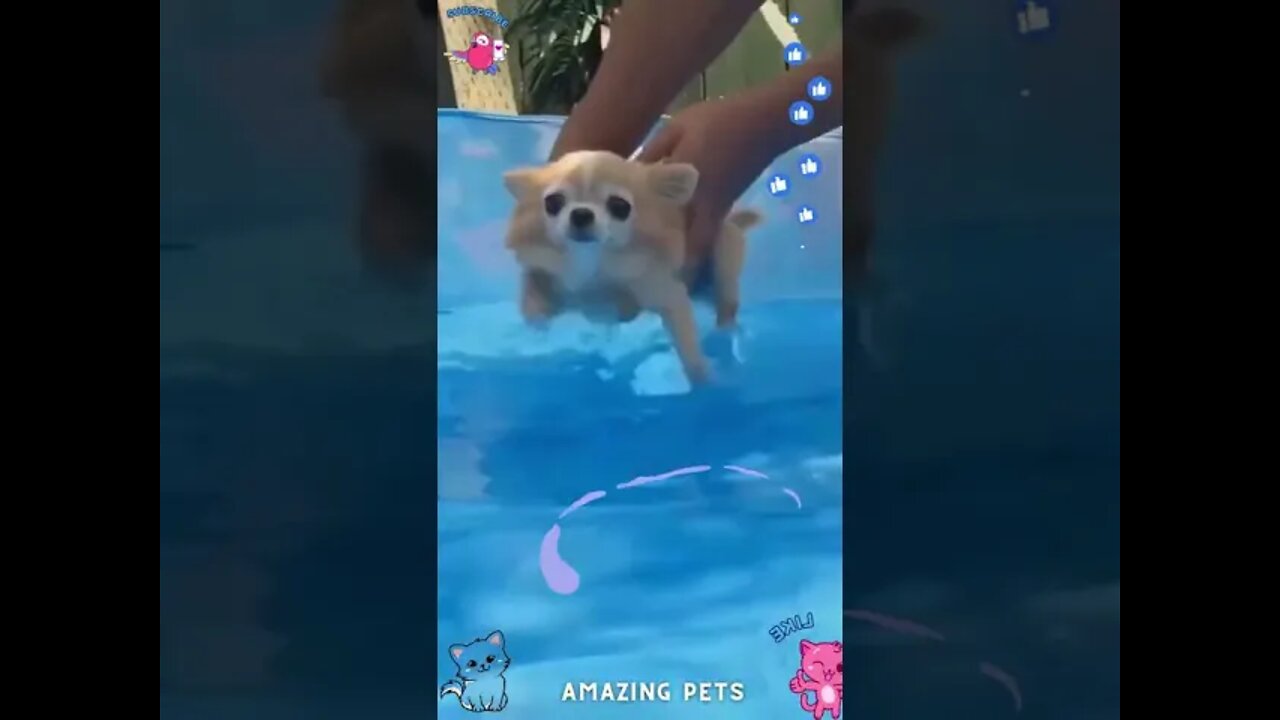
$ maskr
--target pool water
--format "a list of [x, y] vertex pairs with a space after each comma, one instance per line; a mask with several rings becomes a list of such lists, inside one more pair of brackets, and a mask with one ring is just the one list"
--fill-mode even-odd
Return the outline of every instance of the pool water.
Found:
[[[544, 329], [527, 328], [515, 309], [516, 269], [501, 243], [510, 201], [500, 182], [500, 169], [541, 162], [558, 132], [559, 121], [551, 118], [502, 118], [443, 110], [439, 117], [440, 175], [439, 314], [436, 318], [439, 394], [440, 643], [467, 642], [494, 629], [504, 630], [512, 657], [507, 717], [779, 717], [801, 710], [787, 685], [799, 665], [799, 637], [822, 641], [841, 639], [842, 388], [845, 364], [840, 231], [840, 132], [778, 158], [778, 169], [813, 151], [823, 162], [824, 178], [780, 201], [757, 182], [741, 203], [764, 210], [765, 223], [750, 235], [740, 330], [716, 333], [709, 309], [699, 309], [699, 325], [717, 377], [709, 387], [690, 389], [657, 315], [606, 328], [569, 314]], [[671, 703], [562, 703], [564, 683], [612, 682], [671, 682], [676, 694]], [[746, 694], [741, 702], [685, 703], [679, 695], [685, 682], [741, 682]], [[543, 550], [556, 526], [558, 553], [577, 577], [574, 593], [559, 592], [552, 553]], [[796, 234], [792, 214], [804, 202], [817, 207], [830, 225]], [[782, 619], [813, 614], [813, 628], [777, 643], [770, 632]], [[701, 471], [621, 489], [620, 484], [691, 467]], [[442, 649], [436, 660], [439, 683], [457, 670]], [[608, 494], [560, 518], [565, 507], [596, 490]], [[461, 712], [453, 698], [444, 698], [441, 712]]]
[[[689, 395], [659, 323], [649, 317], [610, 332], [570, 318], [547, 332], [523, 329], [512, 304], [459, 311], [440, 320], [440, 427], [441, 459], [439, 637], [465, 642], [489, 628], [504, 630], [515, 663], [508, 673], [512, 702], [504, 716], [586, 718], [688, 716], [678, 696], [670, 709], [640, 704], [561, 704], [564, 682], [609, 681], [741, 681], [747, 694], [742, 703], [696, 707], [698, 717], [783, 717], [798, 704], [786, 684], [797, 668], [797, 636], [778, 644], [768, 630], [786, 616], [814, 614], [813, 639], [839, 639], [841, 602], [841, 304], [803, 300], [748, 307], [736, 351], [719, 356], [719, 386]], [[609, 494], [561, 520], [560, 552], [581, 577], [577, 592], [564, 596], [550, 590], [539, 566], [539, 545], [563, 508], [586, 493], [600, 488]], [[710, 466], [711, 470], [617, 491], [619, 483], [690, 466]], [[507, 336], [502, 343], [458, 338], [462, 326], [469, 335]], [[506, 342], [525, 348], [520, 358], [505, 356]]]
[[[518, 718], [701, 717], [778, 718], [801, 710], [787, 683], [798, 669], [798, 642], [841, 639], [842, 400], [845, 357], [839, 231], [841, 136], [837, 131], [777, 159], [780, 170], [809, 152], [819, 155], [826, 174], [785, 200], [768, 196], [764, 182], [754, 184], [741, 203], [764, 211], [765, 222], [749, 236], [740, 331], [716, 333], [709, 308], [699, 308], [699, 325], [717, 377], [709, 387], [690, 389], [658, 318], [647, 314], [624, 326], [595, 326], [575, 315], [557, 318], [547, 330], [529, 329], [516, 312], [517, 269], [501, 243], [511, 202], [500, 183], [501, 169], [543, 161], [560, 128], [558, 119], [511, 118], [442, 111], [438, 120], [441, 152], [437, 340], [440, 566], [438, 635], [442, 644], [469, 641], [495, 629], [504, 631], [512, 658], [507, 715]], [[565, 682], [669, 681], [677, 693], [670, 704], [561, 702]], [[684, 682], [742, 682], [746, 697], [739, 702], [685, 704], [679, 694]], [[559, 555], [578, 577], [575, 592], [559, 593], [545, 537], [557, 525]], [[813, 613], [813, 628], [777, 643], [769, 631], [784, 618]], [[796, 233], [792, 213], [802, 203], [815, 205], [831, 225]], [[687, 468], [706, 470], [625, 488], [624, 483]], [[436, 658], [438, 683], [457, 670], [442, 649]], [[607, 494], [560, 519], [567, 506], [597, 490]], [[442, 716], [465, 714], [451, 697], [441, 702]]]

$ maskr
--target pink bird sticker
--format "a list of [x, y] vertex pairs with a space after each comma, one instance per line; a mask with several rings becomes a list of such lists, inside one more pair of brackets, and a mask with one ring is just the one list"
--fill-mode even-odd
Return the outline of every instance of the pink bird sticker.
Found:
[[498, 64], [506, 59], [508, 47], [501, 39], [494, 38], [483, 32], [476, 32], [472, 37], [470, 45], [466, 50], [458, 50], [445, 53], [445, 57], [455, 63], [469, 67], [473, 74], [480, 73], [495, 75], [498, 71]]

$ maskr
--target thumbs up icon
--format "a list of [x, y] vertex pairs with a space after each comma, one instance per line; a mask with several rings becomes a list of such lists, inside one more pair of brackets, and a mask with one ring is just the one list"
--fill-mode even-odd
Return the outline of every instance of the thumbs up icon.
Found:
[[801, 175], [807, 177], [816, 177], [821, 171], [821, 161], [816, 154], [807, 154], [800, 159], [799, 166]]
[[792, 12], [789, 16], [788, 21], [790, 25], [799, 25], [801, 22], [801, 16], [797, 13]]
[[1033, 0], [1027, 0], [1023, 9], [1017, 13], [1017, 22], [1020, 35], [1047, 30], [1050, 26], [1050, 20], [1049, 9], [1043, 5], [1039, 5]]
[[786, 176], [782, 175], [774, 175], [770, 180], [768, 187], [770, 194], [776, 197], [780, 197], [786, 195], [789, 190], [789, 182]]
[[793, 124], [800, 126], [806, 125], [813, 121], [813, 108], [808, 102], [802, 101], [797, 101], [789, 107], [789, 116]]
[[829, 80], [822, 76], [816, 76], [810, 80], [807, 86], [807, 92], [810, 99], [821, 102], [827, 100], [831, 93], [831, 84]]
[[800, 224], [809, 224], [816, 221], [816, 212], [812, 207], [805, 205], [799, 208], [797, 212], [797, 218]]
[[792, 42], [785, 46], [784, 51], [784, 62], [789, 66], [795, 66], [803, 64], [807, 58], [807, 52], [802, 44], [798, 42]]

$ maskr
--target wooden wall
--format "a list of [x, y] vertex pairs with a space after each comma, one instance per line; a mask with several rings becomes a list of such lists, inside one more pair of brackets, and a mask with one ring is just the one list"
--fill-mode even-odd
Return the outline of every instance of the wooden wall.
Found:
[[491, 20], [476, 15], [447, 18], [448, 9], [462, 6], [473, 6], [502, 11], [494, 0], [438, 0], [438, 9], [444, 44], [444, 49], [438, 53], [438, 62], [447, 65], [451, 78], [451, 85], [457, 108], [505, 114], [517, 114], [517, 92], [510, 73], [506, 71], [514, 54], [509, 55], [501, 71], [493, 75], [473, 72], [469, 67], [446, 60], [444, 52], [464, 48], [468, 46], [473, 33], [480, 31], [500, 36], [500, 30], [496, 30]]

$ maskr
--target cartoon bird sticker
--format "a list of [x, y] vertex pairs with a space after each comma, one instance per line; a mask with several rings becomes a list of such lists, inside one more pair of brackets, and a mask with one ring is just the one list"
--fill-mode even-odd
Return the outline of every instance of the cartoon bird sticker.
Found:
[[498, 64], [506, 59], [508, 47], [501, 39], [492, 38], [484, 32], [476, 32], [472, 37], [470, 46], [467, 50], [447, 52], [445, 56], [451, 61], [469, 67], [473, 73], [482, 73], [494, 76], [498, 71]]

